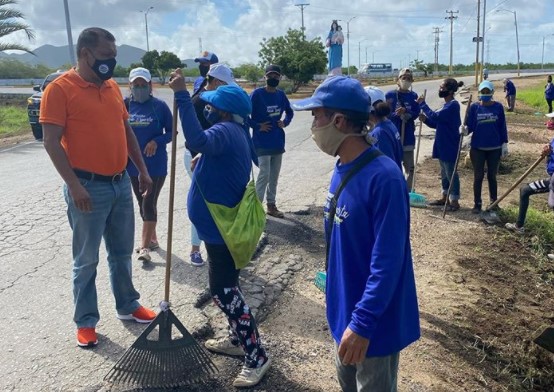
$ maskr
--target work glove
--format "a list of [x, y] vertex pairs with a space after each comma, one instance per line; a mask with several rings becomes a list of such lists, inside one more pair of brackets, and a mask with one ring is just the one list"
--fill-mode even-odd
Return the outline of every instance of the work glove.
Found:
[[508, 149], [508, 145], [507, 143], [503, 143], [502, 146], [502, 150], [501, 157], [503, 158], [507, 156], [509, 152]]
[[468, 134], [468, 129], [466, 125], [461, 125], [459, 128], [459, 134], [462, 136], [467, 136]]

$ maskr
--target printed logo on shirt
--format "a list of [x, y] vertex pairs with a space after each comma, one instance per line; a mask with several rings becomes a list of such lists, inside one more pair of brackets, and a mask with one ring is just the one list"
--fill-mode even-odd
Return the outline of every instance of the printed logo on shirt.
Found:
[[[347, 208], [344, 204], [342, 207], [336, 207], [334, 220], [334, 224], [336, 225], [340, 225], [345, 219], [349, 217], [350, 213], [347, 210]], [[331, 200], [333, 197], [335, 195], [329, 192], [326, 201], [324, 211], [324, 217], [325, 221], [329, 221], [329, 215], [330, 215], [329, 211], [331, 203]]]
[[129, 122], [132, 127], [146, 127], [150, 126], [151, 123], [154, 122], [154, 118], [150, 115], [138, 114], [131, 114], [129, 118]]
[[278, 106], [280, 105], [269, 105], [271, 106], [267, 106], [267, 112], [270, 117], [276, 117], [280, 118], [281, 114], [281, 108]]
[[498, 119], [498, 115], [494, 113], [477, 113], [477, 123], [480, 124], [493, 123], [497, 121]]

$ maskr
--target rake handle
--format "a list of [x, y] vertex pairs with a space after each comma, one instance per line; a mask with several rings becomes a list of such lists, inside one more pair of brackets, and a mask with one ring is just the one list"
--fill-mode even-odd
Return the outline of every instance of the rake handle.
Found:
[[[420, 147], [421, 139], [423, 121], [420, 121], [419, 126], [417, 142], [416, 155], [415, 157], [414, 170], [412, 182], [412, 188], [410, 192], [415, 193], [416, 176], [416, 172], [418, 161]], [[427, 89], [424, 89], [424, 90], [423, 97], [425, 101]]]
[[169, 197], [168, 220], [167, 246], [166, 251], [165, 289], [164, 294], [164, 301], [169, 303], [170, 281], [172, 254], [172, 244], [173, 222], [174, 201], [175, 187], [176, 158], [177, 144], [177, 125], [178, 111], [176, 99], [174, 97], [173, 102], [173, 111], [172, 134], [171, 151], [170, 174]]
[[[443, 209], [442, 218], [445, 219], [446, 211], [450, 194], [452, 189], [453, 184], [453, 180], [457, 172], [458, 165], [462, 147], [463, 143], [463, 135], [460, 135], [460, 140], [459, 142], [457, 155], [453, 172], [449, 182], [449, 187], [447, 191], [445, 202]], [[470, 106], [472, 102], [472, 95], [470, 95], [467, 105], [466, 112], [465, 112], [463, 125], [467, 124], [468, 115]]]
[[488, 211], [493, 208], [498, 204], [507, 196], [526, 178], [540, 163], [544, 158], [543, 154], [519, 177], [516, 181], [507, 191], [494, 202], [488, 206], [484, 211]]

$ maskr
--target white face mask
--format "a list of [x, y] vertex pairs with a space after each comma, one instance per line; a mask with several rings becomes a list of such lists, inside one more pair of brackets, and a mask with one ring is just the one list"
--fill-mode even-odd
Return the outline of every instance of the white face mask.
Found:
[[353, 136], [357, 136], [362, 137], [366, 134], [347, 134], [343, 133], [335, 126], [334, 121], [334, 117], [331, 122], [325, 126], [319, 127], [311, 127], [312, 138], [321, 151], [327, 154], [332, 156], [336, 156], [339, 148], [343, 141], [348, 137]]
[[409, 90], [412, 84], [412, 82], [408, 80], [399, 80], [399, 85], [402, 90]]

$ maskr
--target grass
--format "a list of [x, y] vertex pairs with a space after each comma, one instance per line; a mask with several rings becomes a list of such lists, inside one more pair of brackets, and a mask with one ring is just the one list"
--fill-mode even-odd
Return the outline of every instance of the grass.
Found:
[[536, 110], [545, 113], [547, 112], [548, 108], [546, 101], [544, 97], [544, 83], [540, 82], [540, 84], [524, 88], [518, 89], [516, 97], [519, 100], [523, 101], [526, 105], [530, 106]]
[[18, 135], [30, 132], [30, 127], [26, 108], [17, 106], [4, 106], [0, 108], [0, 138]]
[[[530, 207], [527, 212], [525, 223], [525, 228], [526, 234], [531, 236], [531, 244], [533, 252], [541, 256], [552, 252], [554, 244], [554, 214], [551, 210], [547, 211], [541, 211], [534, 208]], [[502, 220], [506, 222], [514, 222], [517, 220], [518, 212], [518, 207], [508, 207], [500, 211], [500, 215]]]

